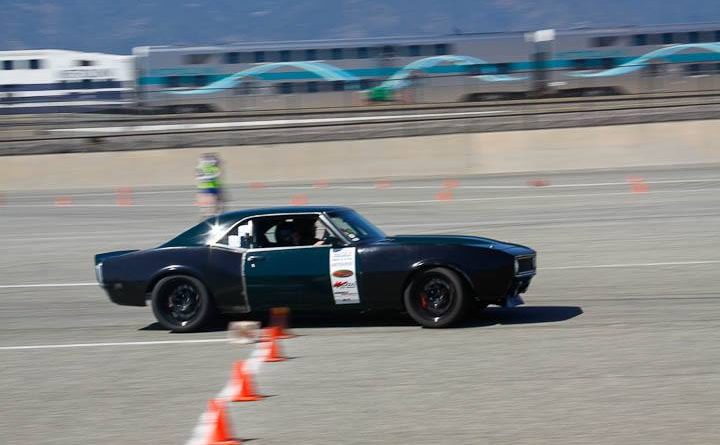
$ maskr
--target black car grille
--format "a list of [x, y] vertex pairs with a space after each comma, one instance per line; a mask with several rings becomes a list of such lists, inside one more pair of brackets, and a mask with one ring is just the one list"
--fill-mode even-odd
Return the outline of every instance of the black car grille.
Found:
[[535, 256], [527, 256], [525, 257], [517, 257], [518, 266], [517, 275], [524, 274], [529, 272], [533, 272], [535, 269]]

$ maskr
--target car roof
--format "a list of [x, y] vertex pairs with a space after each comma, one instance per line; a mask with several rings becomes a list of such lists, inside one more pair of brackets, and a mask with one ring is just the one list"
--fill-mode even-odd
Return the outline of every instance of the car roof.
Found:
[[256, 208], [233, 211], [224, 213], [215, 217], [211, 217], [207, 221], [223, 224], [237, 221], [246, 218], [254, 216], [283, 215], [290, 214], [319, 213], [343, 211], [351, 211], [350, 208], [339, 206], [282, 206], [278, 207]]

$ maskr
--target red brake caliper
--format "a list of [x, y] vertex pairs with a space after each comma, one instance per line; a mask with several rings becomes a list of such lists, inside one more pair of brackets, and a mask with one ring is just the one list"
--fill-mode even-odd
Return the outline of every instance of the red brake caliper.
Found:
[[427, 296], [425, 293], [421, 293], [423, 294], [420, 294], [420, 300], [421, 306], [423, 309], [427, 309], [428, 307], [428, 301]]

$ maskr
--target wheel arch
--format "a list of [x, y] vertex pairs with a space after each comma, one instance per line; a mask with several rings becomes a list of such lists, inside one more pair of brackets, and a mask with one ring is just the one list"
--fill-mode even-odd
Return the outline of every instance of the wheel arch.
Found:
[[449, 262], [437, 259], [420, 260], [413, 264], [409, 272], [403, 281], [401, 289], [400, 302], [401, 307], [405, 309], [404, 295], [406, 290], [415, 277], [420, 273], [433, 268], [444, 268], [457, 273], [461, 281], [467, 288], [474, 297], [475, 293], [475, 289], [469, 276], [459, 265]]
[[146, 296], [146, 300], [150, 298], [155, 287], [161, 280], [167, 277], [175, 275], [182, 275], [189, 276], [198, 280], [201, 282], [212, 299], [215, 300], [212, 290], [208, 285], [207, 281], [201, 273], [193, 268], [185, 266], [172, 265], [164, 268], [155, 273], [149, 281], [145, 291]]

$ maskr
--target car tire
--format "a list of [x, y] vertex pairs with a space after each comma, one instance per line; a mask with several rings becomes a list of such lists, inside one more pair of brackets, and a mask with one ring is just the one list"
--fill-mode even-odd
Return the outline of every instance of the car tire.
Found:
[[196, 278], [185, 275], [173, 275], [162, 278], [153, 289], [151, 299], [152, 310], [158, 322], [165, 328], [175, 332], [182, 333], [195, 331], [207, 325], [214, 317], [216, 313], [214, 304], [204, 284]]
[[470, 306], [470, 299], [465, 285], [456, 272], [446, 268], [439, 267], [417, 272], [405, 290], [403, 300], [408, 314], [418, 323], [424, 327], [431, 328], [444, 328], [456, 324], [465, 317]]

